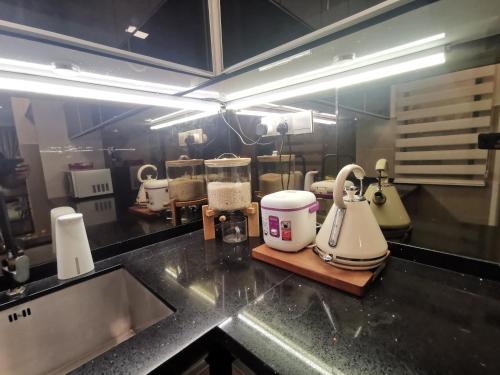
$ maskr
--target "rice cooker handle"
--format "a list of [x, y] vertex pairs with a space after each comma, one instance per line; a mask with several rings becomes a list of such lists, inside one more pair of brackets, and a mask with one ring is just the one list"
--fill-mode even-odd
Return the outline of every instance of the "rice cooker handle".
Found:
[[318, 211], [319, 211], [319, 203], [320, 202], [316, 201], [314, 203], [310, 205], [308, 210], [310, 214], [311, 213], [314, 213]]
[[343, 198], [343, 194], [344, 190], [345, 182], [349, 174], [353, 172], [358, 179], [362, 180], [365, 176], [365, 172], [363, 168], [358, 165], [354, 164], [350, 164], [343, 167], [338, 174], [335, 181], [334, 190], [334, 201], [335, 205], [339, 208], [345, 209], [346, 207]]

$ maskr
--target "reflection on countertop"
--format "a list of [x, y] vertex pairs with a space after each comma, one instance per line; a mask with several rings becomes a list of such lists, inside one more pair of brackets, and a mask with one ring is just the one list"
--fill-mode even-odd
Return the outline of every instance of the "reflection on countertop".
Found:
[[486, 220], [468, 214], [467, 208], [456, 208], [454, 213], [449, 207], [445, 207], [421, 186], [411, 189], [412, 186], [396, 185], [412, 221], [412, 232], [402, 240], [392, 239], [390, 241], [403, 243], [415, 247], [491, 262], [500, 263], [500, 231], [497, 226], [487, 225], [477, 223]]
[[[164, 213], [158, 217], [147, 219], [132, 214], [128, 210], [135, 200], [135, 195], [112, 195], [83, 199], [59, 198], [50, 201], [50, 207], [71, 206], [78, 212], [82, 212], [91, 250], [98, 250], [108, 246], [117, 245], [135, 239], [171, 229], [175, 226], [171, 219], [170, 213]], [[25, 244], [32, 266], [53, 261], [55, 257], [51, 250], [50, 235], [46, 235], [45, 238], [39, 238], [38, 244], [31, 237], [26, 237]], [[181, 221], [184, 224], [201, 220], [201, 212], [196, 210], [184, 209]], [[31, 248], [30, 242], [39, 246]]]
[[456, 222], [451, 222], [445, 223], [437, 221], [431, 221], [412, 215], [412, 232], [405, 240], [391, 240], [394, 242], [400, 242], [408, 245], [440, 252], [450, 253], [455, 255], [467, 257], [495, 263], [500, 263], [500, 231], [498, 227]]
[[175, 314], [82, 367], [77, 373], [117, 373], [126, 372], [143, 373], [165, 361], [174, 352], [208, 332], [216, 325], [223, 331], [225, 343], [233, 340], [255, 360], [251, 365], [286, 374], [397, 373], [495, 373], [500, 372], [497, 350], [497, 339], [500, 335], [500, 287], [499, 283], [436, 268], [392, 257], [382, 276], [362, 300], [339, 291], [251, 259], [249, 250], [259, 243], [255, 239], [237, 247], [214, 241], [204, 241], [199, 231], [98, 263], [100, 267], [121, 263], [134, 275], [176, 308]]

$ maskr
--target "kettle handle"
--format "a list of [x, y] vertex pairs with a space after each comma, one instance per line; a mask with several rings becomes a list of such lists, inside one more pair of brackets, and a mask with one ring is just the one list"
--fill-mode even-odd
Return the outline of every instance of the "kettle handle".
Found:
[[[143, 171], [149, 168], [153, 169], [156, 174], [157, 175], [158, 175], [157, 169], [156, 166], [155, 166], [151, 164], [145, 164], [138, 169], [137, 174], [137, 178], [139, 182], [146, 182], [144, 181], [146, 180], [142, 179], [142, 175]], [[155, 176], [157, 177], [159, 176]]]
[[365, 171], [361, 166], [354, 164], [350, 164], [343, 167], [338, 174], [335, 181], [334, 190], [334, 201], [335, 205], [339, 208], [345, 209], [346, 207], [343, 198], [343, 193], [346, 179], [352, 171], [358, 179], [362, 180], [365, 175]]

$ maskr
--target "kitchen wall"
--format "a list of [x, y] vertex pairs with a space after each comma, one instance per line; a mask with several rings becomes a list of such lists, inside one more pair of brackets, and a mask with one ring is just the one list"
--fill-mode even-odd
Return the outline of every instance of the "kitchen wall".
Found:
[[[490, 152], [488, 163], [488, 175], [486, 181], [486, 186], [482, 187], [423, 185], [406, 202], [410, 216], [416, 217], [422, 220], [443, 221], [452, 221], [466, 223], [495, 226], [498, 222], [499, 205], [498, 201], [499, 187], [498, 178], [500, 163], [494, 152]], [[390, 168], [389, 175], [394, 178], [394, 160], [396, 133], [395, 131], [396, 121], [393, 116], [388, 120], [379, 119], [371, 117], [361, 116], [357, 125], [356, 132], [356, 162], [365, 168], [369, 176], [375, 176], [374, 162], [383, 156], [388, 159]], [[500, 75], [497, 69], [496, 82], [496, 88], [493, 104], [494, 108], [493, 131], [499, 131], [498, 116], [498, 109], [500, 105]]]
[[[93, 162], [95, 168], [104, 168], [104, 154], [102, 150], [102, 140], [99, 132], [95, 132], [71, 141], [68, 136], [66, 118], [64, 107], [64, 100], [53, 98], [36, 98], [30, 99], [12, 97], [12, 109], [20, 142], [27, 149], [33, 150], [38, 146], [44, 180], [44, 186], [47, 193], [46, 197], [50, 199], [67, 196], [67, 191], [65, 186], [64, 173], [69, 170], [68, 164], [78, 162]], [[54, 148], [65, 148], [59, 152], [54, 152]], [[88, 147], [91, 151], [77, 151]], [[76, 148], [77, 150], [69, 151], [68, 148]], [[33, 160], [34, 165], [38, 164]]]

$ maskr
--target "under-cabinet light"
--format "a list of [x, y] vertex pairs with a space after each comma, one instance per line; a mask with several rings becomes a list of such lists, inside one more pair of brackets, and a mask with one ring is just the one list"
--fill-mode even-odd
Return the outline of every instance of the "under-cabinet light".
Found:
[[435, 53], [437, 52], [414, 58], [407, 57], [404, 61], [398, 59], [392, 63], [388, 62], [381, 64], [339, 74], [332, 76], [324, 77], [292, 86], [232, 101], [227, 104], [226, 108], [232, 110], [239, 110], [259, 105], [270, 102], [274, 102], [316, 93], [328, 90], [350, 86], [357, 84], [380, 79], [437, 65], [445, 63], [446, 60], [444, 52]]
[[130, 25], [124, 30], [128, 33], [134, 33], [137, 29], [137, 27], [135, 26]]
[[307, 50], [307, 51], [302, 52], [291, 56], [266, 65], [259, 68], [257, 69], [260, 71], [264, 71], [272, 69], [278, 66], [280, 66], [288, 63], [299, 58], [311, 55], [311, 50]]
[[[164, 94], [175, 94], [193, 89], [193, 87], [189, 87], [165, 84], [126, 78], [116, 76], [94, 73], [82, 70], [74, 64], [62, 63], [55, 62], [51, 64], [42, 64], [12, 59], [0, 58], [0, 71], [19, 73], [51, 78], [64, 79], [70, 81], [90, 83], [102, 86], [110, 86]], [[196, 90], [196, 92], [191, 93], [187, 96], [199, 98], [219, 98], [218, 92], [202, 90]], [[61, 66], [66, 67], [66, 69], [60, 69]], [[68, 69], [71, 65], [72, 69]]]
[[208, 117], [216, 115], [220, 113], [220, 109], [215, 111], [210, 111], [198, 113], [188, 116], [183, 117], [169, 121], [160, 123], [156, 125], [150, 127], [150, 129], [155, 130], [157, 130], [162, 128], [171, 126], [188, 122]]
[[150, 34], [139, 30], [137, 31], [132, 35], [134, 36], [141, 39], [146, 39], [149, 35]]
[[248, 116], [265, 117], [277, 115], [286, 115], [291, 113], [293, 112], [273, 112], [269, 111], [249, 110], [240, 110], [235, 113], [238, 115]]
[[[285, 111], [281, 112], [275, 111], [253, 110], [252, 109], [248, 110], [244, 109], [242, 110], [236, 111], [236, 115], [250, 116], [261, 117], [280, 116], [292, 114], [305, 111], [309, 111], [306, 109], [283, 105], [270, 105], [274, 109], [292, 110], [294, 112], [287, 112]], [[320, 124], [332, 125], [336, 124], [335, 118], [335, 114], [316, 112], [313, 111], [313, 122]]]
[[182, 114], [192, 112], [192, 111], [187, 109], [183, 109], [178, 111], [177, 111], [163, 115], [159, 117], [151, 119], [145, 119], [146, 123], [151, 124], [155, 124], [161, 122], [163, 122], [171, 118], [175, 118]]
[[325, 67], [309, 71], [270, 82], [232, 93], [226, 94], [226, 100], [230, 101], [245, 97], [262, 93], [268, 91], [273, 90], [327, 76], [344, 72], [404, 56], [430, 48], [435, 46], [436, 42], [442, 40], [446, 37], [446, 33], [441, 33], [386, 49], [362, 56], [357, 57], [351, 60], [334, 63]]
[[150, 92], [139, 91], [122, 88], [91, 84], [63, 79], [57, 79], [17, 73], [5, 72], [0, 72], [0, 90], [5, 90], [76, 98], [132, 104], [173, 108], [178, 108], [207, 111], [218, 111], [220, 106], [218, 103], [189, 98], [175, 96]]
[[336, 124], [336, 121], [332, 120], [328, 120], [314, 117], [313, 120], [314, 123], [329, 125], [333, 125]]

